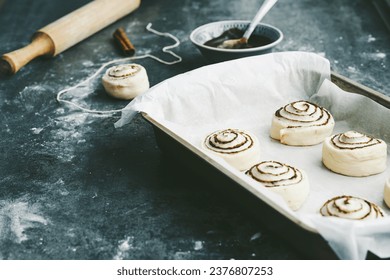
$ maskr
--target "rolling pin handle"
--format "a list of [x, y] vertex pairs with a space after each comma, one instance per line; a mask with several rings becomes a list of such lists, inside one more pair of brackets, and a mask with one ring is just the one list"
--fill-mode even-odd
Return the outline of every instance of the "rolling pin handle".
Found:
[[54, 56], [64, 51], [116, 21], [138, 8], [140, 4], [140, 0], [94, 0], [69, 14], [46, 26], [41, 29], [36, 33], [31, 43], [27, 46], [18, 50], [11, 52], [0, 57], [0, 76], [4, 71], [10, 74], [14, 74], [22, 67], [35, 58], [43, 55]]
[[11, 75], [16, 73], [21, 68], [27, 64], [32, 60], [40, 56], [45, 55], [53, 55], [54, 51], [54, 46], [53, 42], [50, 37], [43, 33], [37, 32], [33, 38], [30, 44], [22, 48], [9, 53], [2, 56], [0, 60], [0, 70], [3, 74], [6, 72]]

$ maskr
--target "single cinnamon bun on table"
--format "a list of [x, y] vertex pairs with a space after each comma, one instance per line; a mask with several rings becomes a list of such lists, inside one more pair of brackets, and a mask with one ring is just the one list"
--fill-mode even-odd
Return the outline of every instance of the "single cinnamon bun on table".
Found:
[[319, 211], [322, 216], [329, 216], [348, 219], [355, 220], [372, 220], [385, 217], [386, 214], [384, 212], [380, 207], [373, 203], [361, 198], [350, 196], [342, 195], [344, 196], [338, 196], [326, 201]]
[[264, 161], [252, 166], [246, 173], [246, 174], [272, 191], [281, 195], [288, 205], [293, 210], [298, 210], [305, 201], [309, 194], [309, 183], [307, 175], [304, 171], [286, 164], [275, 161]]
[[105, 73], [102, 79], [102, 83], [107, 93], [115, 98], [127, 100], [132, 99], [149, 89], [149, 82], [148, 78], [147, 73], [144, 67], [138, 64], [125, 64], [114, 66], [108, 69]]
[[361, 177], [368, 176], [380, 173], [386, 169], [387, 153], [387, 146], [384, 141], [355, 131], [348, 131], [348, 132], [337, 134], [327, 138], [323, 143], [322, 158], [323, 164], [332, 171], [337, 173], [349, 176]]
[[260, 146], [256, 136], [246, 131], [235, 129], [226, 129], [214, 132], [208, 135], [202, 143], [202, 148], [222, 158], [232, 166], [241, 171], [247, 170], [252, 165], [259, 161], [260, 155]]
[[273, 117], [270, 133], [271, 138], [278, 140], [283, 144], [293, 146], [307, 146], [319, 144], [328, 136], [332, 133], [335, 123], [331, 114], [325, 109], [311, 102], [301, 100], [286, 105], [278, 109]]

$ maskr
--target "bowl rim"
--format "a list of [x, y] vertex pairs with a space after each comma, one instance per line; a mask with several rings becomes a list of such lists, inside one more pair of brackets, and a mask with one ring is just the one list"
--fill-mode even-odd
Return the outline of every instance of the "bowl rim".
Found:
[[265, 50], [273, 47], [280, 43], [283, 40], [284, 36], [281, 30], [278, 28], [269, 24], [264, 23], [260, 23], [256, 26], [265, 26], [270, 28], [274, 30], [278, 33], [279, 33], [279, 38], [275, 41], [269, 44], [262, 46], [253, 48], [241, 49], [225, 49], [207, 46], [203, 44], [198, 43], [194, 38], [195, 34], [201, 29], [212, 25], [231, 23], [229, 24], [236, 23], [243, 23], [248, 24], [251, 22], [248, 20], [224, 20], [222, 21], [218, 21], [209, 23], [199, 26], [192, 31], [190, 35], [190, 39], [192, 43], [201, 48], [219, 52], [234, 53], [247, 53], [257, 51]]

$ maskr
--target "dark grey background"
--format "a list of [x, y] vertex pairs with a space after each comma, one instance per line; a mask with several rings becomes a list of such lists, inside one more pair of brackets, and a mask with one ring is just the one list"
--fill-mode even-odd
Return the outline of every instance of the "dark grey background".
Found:
[[[231, 0], [180, 0], [158, 1], [144, 0], [137, 11], [53, 59], [39, 59], [24, 68], [16, 75], [0, 81], [0, 258], [5, 259], [297, 259], [305, 258], [274, 234], [269, 232], [248, 213], [239, 210], [234, 202], [215, 193], [205, 179], [192, 176], [191, 170], [182, 169], [159, 151], [151, 127], [139, 116], [131, 124], [119, 129], [112, 127], [118, 116], [108, 117], [90, 115], [57, 103], [55, 97], [57, 92], [91, 75], [103, 63], [122, 56], [111, 40], [112, 32], [121, 25], [126, 29], [139, 54], [150, 53], [170, 60], [160, 49], [172, 41], [148, 33], [144, 28], [149, 21], [155, 29], [172, 33], [180, 39], [181, 45], [175, 51], [183, 57], [183, 62], [172, 66], [163, 65], [151, 60], [136, 61], [146, 67], [152, 85], [180, 73], [208, 64], [189, 41], [191, 29], [208, 22], [227, 19], [251, 19], [262, 1], [252, 0], [239, 1]], [[333, 70], [388, 95], [390, 43], [389, 33], [370, 1], [347, 1], [281, 0], [263, 21], [276, 26], [283, 31], [285, 38], [275, 51], [299, 50], [319, 53], [330, 60]], [[34, 31], [89, 1], [63, 0], [0, 0], [0, 54], [16, 49], [27, 43]], [[72, 100], [91, 108], [103, 110], [124, 107], [128, 102], [114, 100], [106, 96], [98, 81], [89, 96], [75, 96]]]

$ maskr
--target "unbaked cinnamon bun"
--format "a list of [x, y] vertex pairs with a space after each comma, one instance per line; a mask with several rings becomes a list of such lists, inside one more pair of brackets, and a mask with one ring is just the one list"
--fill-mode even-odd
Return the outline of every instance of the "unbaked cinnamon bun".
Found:
[[325, 109], [311, 102], [301, 100], [286, 105], [277, 110], [273, 116], [270, 134], [271, 138], [278, 140], [283, 144], [294, 146], [306, 146], [319, 144], [328, 136], [332, 133], [335, 124], [332, 115]]
[[122, 64], [109, 68], [104, 75], [102, 79], [102, 83], [107, 93], [112, 96], [116, 98], [123, 99], [127, 100], [132, 99], [149, 89], [149, 82], [148, 78], [147, 73], [144, 67], [138, 64]]
[[265, 161], [252, 166], [246, 173], [246, 174], [272, 191], [281, 195], [292, 210], [296, 210], [300, 208], [308, 196], [309, 194], [309, 182], [307, 176], [304, 171], [286, 164], [275, 161]]
[[227, 129], [218, 131], [212, 133], [206, 137], [201, 146], [206, 150], [222, 158], [235, 168], [242, 171], [247, 169], [254, 164], [259, 161], [260, 153], [260, 147], [256, 136], [246, 131], [235, 129]]
[[323, 143], [322, 156], [322, 160], [325, 166], [332, 171], [343, 175], [361, 177], [381, 173], [386, 169], [387, 153], [387, 145], [383, 140], [377, 139], [355, 131], [349, 131], [347, 132], [338, 134], [327, 138]]
[[331, 199], [324, 203], [320, 210], [321, 215], [326, 216], [330, 216], [348, 219], [357, 220], [371, 220], [384, 217], [385, 215], [384, 211], [380, 207], [375, 204], [363, 199], [351, 196], [347, 196], [343, 195]]

